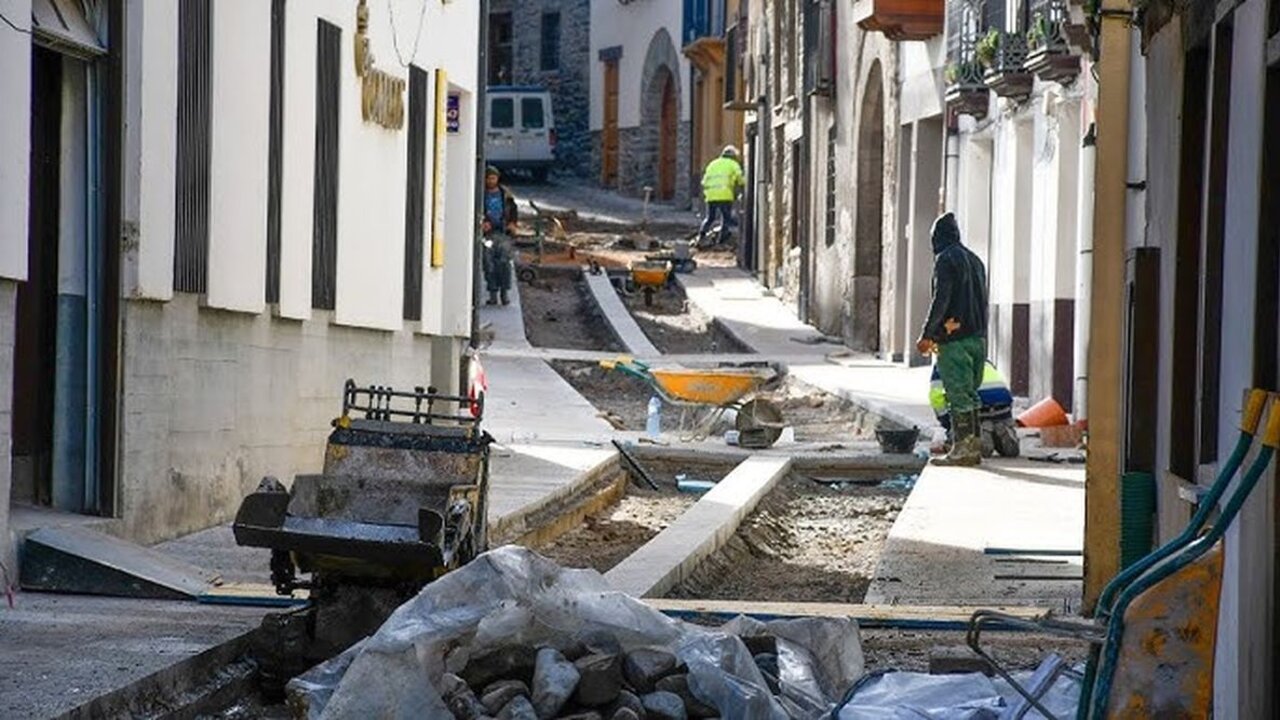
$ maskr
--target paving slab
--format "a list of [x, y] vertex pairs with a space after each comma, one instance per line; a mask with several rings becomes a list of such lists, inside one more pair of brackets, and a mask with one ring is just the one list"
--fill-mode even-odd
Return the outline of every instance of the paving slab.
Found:
[[674, 522], [643, 546], [605, 574], [606, 579], [618, 590], [636, 597], [659, 597], [686, 578], [700, 562], [723, 546], [736, 531], [743, 519], [752, 512], [760, 501], [791, 468], [791, 459], [784, 457], [752, 457], [743, 461]]
[[[228, 642], [237, 641], [256, 628], [269, 609], [213, 606], [181, 601], [165, 601], [27, 593], [21, 593], [14, 608], [0, 607], [0, 717], [7, 718], [56, 718], [97, 698], [189, 661]], [[105, 717], [82, 712], [79, 717]]]
[[1041, 605], [1058, 609], [1077, 610], [1080, 603], [1084, 514], [1084, 469], [1079, 466], [1054, 465], [1023, 460], [991, 460], [978, 469], [925, 467], [889, 535], [865, 602], [875, 604]]
[[529, 516], [566, 498], [582, 487], [589, 484], [602, 472], [618, 462], [618, 453], [611, 445], [599, 446], [566, 443], [562, 444], [522, 444], [494, 447], [491, 459], [491, 485], [488, 517], [492, 534], [501, 535], [507, 526], [518, 523], [520, 518]]
[[607, 274], [584, 273], [584, 277], [596, 302], [614, 333], [622, 343], [628, 354], [642, 356], [660, 356], [661, 352], [647, 337], [616, 292]]

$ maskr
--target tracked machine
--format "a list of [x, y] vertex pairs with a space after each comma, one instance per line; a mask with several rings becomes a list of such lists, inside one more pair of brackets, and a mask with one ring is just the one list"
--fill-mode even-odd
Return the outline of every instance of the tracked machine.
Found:
[[467, 563], [487, 548], [486, 518], [491, 437], [482, 429], [483, 399], [443, 395], [430, 387], [401, 392], [384, 386], [361, 387], [349, 379], [344, 388], [341, 416], [332, 422], [321, 475], [297, 475], [289, 489], [270, 476], [240, 506], [233, 527], [238, 545], [271, 549], [271, 581], [281, 596], [309, 593], [310, 603], [301, 609], [266, 617], [256, 647], [265, 691], [277, 695], [286, 680], [373, 632], [393, 610], [434, 579]]

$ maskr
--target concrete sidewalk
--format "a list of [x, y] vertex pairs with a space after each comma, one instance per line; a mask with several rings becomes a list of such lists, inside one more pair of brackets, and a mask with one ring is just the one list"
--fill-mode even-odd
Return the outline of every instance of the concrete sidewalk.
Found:
[[[1078, 610], [1081, 588], [1081, 556], [1069, 554], [1079, 550], [1083, 539], [1084, 469], [1079, 465], [1057, 465], [1025, 460], [990, 460], [978, 469], [926, 467], [891, 531], [865, 602], [888, 604], [1031, 604]], [[931, 367], [912, 368], [885, 362], [827, 342], [812, 343], [823, 334], [799, 321], [789, 308], [741, 270], [716, 268], [678, 276], [692, 302], [719, 321], [733, 335], [756, 353], [804, 356], [788, 368], [797, 379], [844, 398], [865, 409], [870, 415], [934, 432], [939, 428], [927, 398]]]
[[938, 425], [928, 402], [930, 367], [912, 368], [879, 360], [873, 356], [852, 351], [799, 320], [789, 307], [771, 294], [746, 272], [731, 268], [705, 268], [691, 274], [676, 275], [690, 301], [716, 320], [733, 336], [757, 354], [790, 358], [789, 371], [797, 379], [854, 403], [885, 420], [908, 427], [914, 425], [930, 431]]
[[867, 593], [866, 602], [884, 604], [1039, 605], [1072, 612], [1080, 610], [1084, 508], [1084, 473], [1083, 466], [1055, 465], [1024, 460], [993, 460], [976, 469], [926, 467], [889, 535], [875, 577]]
[[485, 409], [484, 426], [500, 444], [550, 442], [556, 443], [607, 442], [612, 436], [612, 426], [598, 416], [596, 409], [544, 361], [523, 356], [523, 351], [533, 350], [525, 335], [519, 289], [517, 284], [511, 291], [511, 304], [507, 306], [482, 306], [480, 312], [481, 322], [489, 324], [494, 336], [491, 348], [516, 353], [509, 355], [480, 353], [489, 386]]

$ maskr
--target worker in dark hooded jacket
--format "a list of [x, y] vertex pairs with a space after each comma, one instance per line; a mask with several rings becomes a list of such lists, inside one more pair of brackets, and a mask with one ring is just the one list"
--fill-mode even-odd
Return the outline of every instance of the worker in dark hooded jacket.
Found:
[[933, 293], [929, 314], [917, 345], [922, 354], [937, 353], [939, 371], [946, 393], [946, 400], [952, 421], [953, 441], [949, 455], [932, 460], [935, 464], [973, 466], [982, 462], [978, 412], [981, 406], [978, 390], [981, 385], [986, 361], [986, 341], [988, 318], [988, 291], [985, 267], [979, 258], [961, 243], [959, 229], [954, 213], [945, 213], [935, 221], [931, 232], [934, 255]]

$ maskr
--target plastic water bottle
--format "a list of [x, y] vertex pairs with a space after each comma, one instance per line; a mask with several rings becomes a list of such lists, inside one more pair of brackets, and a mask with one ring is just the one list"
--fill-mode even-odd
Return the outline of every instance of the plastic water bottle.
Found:
[[657, 440], [660, 435], [660, 422], [661, 400], [656, 396], [652, 396], [648, 404], [646, 426], [646, 432], [650, 438]]

